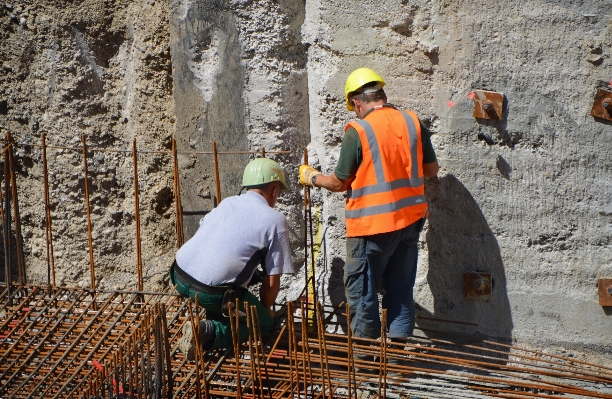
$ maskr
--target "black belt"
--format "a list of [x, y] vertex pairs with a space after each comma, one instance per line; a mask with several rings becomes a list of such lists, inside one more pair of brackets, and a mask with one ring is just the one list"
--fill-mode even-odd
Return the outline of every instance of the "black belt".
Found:
[[228, 290], [229, 286], [210, 286], [202, 283], [198, 281], [192, 277], [180, 268], [175, 260], [173, 265], [175, 274], [178, 279], [183, 283], [188, 284], [190, 288], [206, 293], [211, 294], [224, 294]]

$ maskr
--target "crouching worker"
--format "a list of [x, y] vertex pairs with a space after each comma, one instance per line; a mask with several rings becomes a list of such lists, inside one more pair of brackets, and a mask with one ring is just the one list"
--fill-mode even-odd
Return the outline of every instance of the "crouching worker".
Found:
[[[248, 189], [246, 193], [225, 199], [200, 221], [200, 226], [196, 234], [178, 250], [175, 261], [170, 270], [171, 282], [182, 296], [194, 299], [197, 293], [199, 305], [206, 309], [206, 319], [200, 323], [202, 349], [206, 351], [232, 347], [232, 336], [227, 304], [238, 298], [241, 312], [245, 301], [251, 306], [256, 306], [262, 335], [264, 339], [271, 335], [273, 324], [272, 308], [280, 288], [280, 274], [294, 274], [289, 243], [288, 226], [285, 216], [273, 209], [280, 191], [288, 189], [284, 172], [277, 162], [266, 158], [259, 158], [249, 162], [244, 171], [242, 186]], [[259, 263], [264, 272], [259, 299], [246, 289]], [[189, 358], [193, 359], [193, 343], [190, 323], [186, 323], [179, 347]], [[245, 342], [249, 337], [245, 319], [243, 315], [240, 319], [240, 341]]]

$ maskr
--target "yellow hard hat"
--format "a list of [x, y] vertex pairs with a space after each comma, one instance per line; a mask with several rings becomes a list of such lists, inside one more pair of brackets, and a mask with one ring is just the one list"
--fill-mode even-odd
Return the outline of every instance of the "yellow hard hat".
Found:
[[369, 68], [360, 68], [353, 71], [348, 77], [345, 84], [345, 90], [346, 106], [349, 111], [353, 111], [353, 107], [349, 100], [349, 94], [356, 91], [363, 86], [369, 83], [374, 82], [378, 82], [382, 83], [381, 88], [385, 85], [384, 79], [373, 70]]

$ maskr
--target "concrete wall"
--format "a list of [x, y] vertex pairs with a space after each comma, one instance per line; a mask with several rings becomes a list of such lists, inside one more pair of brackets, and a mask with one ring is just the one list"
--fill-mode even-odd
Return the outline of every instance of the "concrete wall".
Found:
[[[303, 40], [310, 43], [308, 69], [312, 148], [318, 154], [320, 167], [327, 173], [335, 167], [343, 125], [353, 116], [344, 109], [343, 83], [350, 70], [364, 65], [375, 69], [386, 79], [389, 101], [400, 107], [414, 109], [435, 134], [432, 139], [441, 165], [440, 179], [427, 183], [426, 192], [431, 207], [429, 223], [423, 232], [416, 295], [420, 316], [474, 323], [479, 326], [445, 325], [448, 329], [531, 342], [569, 346], [592, 346], [609, 355], [610, 313], [598, 305], [597, 278], [612, 275], [612, 125], [589, 115], [596, 88], [609, 83], [612, 22], [609, 6], [599, 1], [534, 1], [530, 2], [406, 1], [364, 2], [359, 6], [331, 1], [307, 1]], [[343, 262], [343, 196], [322, 192], [323, 220], [331, 282], [326, 290], [335, 303], [342, 298], [340, 282]], [[496, 123], [477, 121], [472, 116], [473, 104], [467, 95], [476, 88], [504, 92], [508, 101], [506, 120]], [[463, 299], [463, 273], [470, 270], [493, 273], [493, 293], [489, 302]], [[492, 145], [478, 138], [489, 134]], [[423, 318], [416, 325], [428, 326]]]
[[[282, 159], [291, 176], [301, 155], [299, 145], [309, 143], [311, 163], [330, 174], [337, 162], [344, 125], [354, 116], [345, 109], [343, 94], [344, 79], [355, 68], [368, 65], [386, 78], [389, 101], [400, 107], [413, 109], [431, 129], [441, 168], [440, 179], [427, 183], [427, 194], [431, 207], [429, 222], [422, 234], [420, 263], [416, 292], [420, 327], [432, 327], [428, 317], [471, 324], [435, 323], [437, 328], [547, 345], [592, 347], [601, 353], [610, 353], [607, 338], [612, 322], [606, 311], [598, 305], [596, 278], [612, 274], [612, 206], [610, 177], [612, 130], [609, 124], [588, 116], [596, 88], [609, 81], [611, 17], [603, 2], [535, 1], [528, 6], [518, 1], [478, 3], [457, 1], [393, 1], [352, 3], [308, 0], [283, 3], [236, 1], [222, 11], [234, 17], [241, 53], [241, 75], [233, 74], [232, 90], [241, 91], [243, 102], [232, 104], [240, 115], [244, 103], [244, 126], [251, 150], [261, 145], [294, 150], [293, 156]], [[313, 191], [316, 220], [318, 289], [327, 304], [339, 305], [344, 299], [342, 284], [344, 257], [344, 195]], [[506, 96], [505, 117], [500, 123], [473, 119], [469, 93], [477, 88], [503, 92]], [[469, 300], [463, 298], [463, 273], [473, 271], [492, 273], [493, 288], [491, 300]], [[297, 188], [285, 201], [295, 238], [303, 237]], [[287, 292], [290, 298], [304, 282], [300, 274]], [[196, 6], [183, 1], [178, 8], [216, 7], [213, 1]], [[182, 111], [179, 98], [175, 90], [178, 120]], [[294, 51], [289, 61], [285, 57], [287, 45]], [[301, 266], [300, 253], [296, 252], [296, 264]]]
[[[612, 23], [609, 3], [601, 1], [435, 1], [232, 0], [111, 1], [27, 2], [0, 5], [1, 70], [0, 77], [0, 127], [13, 132], [20, 142], [39, 143], [42, 130], [48, 132], [48, 144], [78, 146], [83, 133], [91, 146], [129, 149], [135, 137], [141, 149], [168, 151], [173, 134], [181, 150], [210, 151], [214, 139], [221, 150], [291, 150], [291, 155], [270, 155], [286, 167], [294, 189], [283, 195], [278, 206], [289, 218], [297, 277], [284, 279], [280, 301], [297, 296], [303, 285], [303, 224], [302, 189], [295, 183], [304, 145], [308, 145], [311, 163], [328, 173], [335, 167], [345, 124], [354, 116], [345, 109], [343, 94], [345, 77], [356, 67], [369, 66], [386, 78], [388, 99], [399, 107], [413, 109], [430, 128], [441, 167], [440, 179], [428, 182], [426, 189], [431, 208], [429, 221], [422, 235], [416, 298], [419, 308], [417, 325], [523, 341], [539, 345], [589, 348], [610, 358], [611, 312], [598, 306], [597, 277], [612, 277], [612, 125], [588, 115], [596, 88], [609, 85]], [[95, 254], [99, 288], [134, 288], [134, 240], [132, 166], [128, 153], [91, 153], [90, 170]], [[49, 153], [58, 283], [88, 285], [89, 277], [81, 159], [79, 153], [60, 150]], [[174, 207], [172, 203], [172, 162], [166, 155], [141, 155], [141, 209], [146, 289], [161, 289], [167, 286], [166, 268], [174, 256]], [[343, 302], [344, 228], [344, 196], [313, 189], [318, 289], [327, 305]], [[32, 282], [46, 282], [45, 236], [41, 202], [42, 176], [39, 148], [20, 146], [17, 152], [19, 190], [28, 274]], [[211, 155], [180, 156], [181, 180], [187, 237], [195, 231], [198, 221], [215, 203]], [[469, 92], [476, 89], [500, 90], [507, 97], [506, 118], [498, 124], [474, 120]], [[467, 271], [492, 272], [494, 285], [490, 301], [464, 300], [462, 274]], [[222, 197], [236, 194], [248, 155], [220, 155]], [[428, 317], [467, 323], [429, 323]]]
[[[47, 135], [47, 144], [67, 148], [47, 150], [56, 278], [57, 285], [90, 286], [90, 274], [82, 156], [80, 151], [81, 135], [85, 135], [88, 146], [88, 173], [96, 283], [97, 288], [135, 289], [135, 242], [133, 166], [131, 156], [132, 140], [136, 139], [140, 150], [169, 151], [174, 127], [174, 112], [167, 4], [153, 1], [28, 1], [0, 2], [0, 132], [10, 131], [20, 145], [15, 147], [18, 188], [27, 277], [30, 283], [47, 283], [47, 265], [41, 136], [44, 131]], [[168, 264], [172, 261], [174, 248], [174, 207], [172, 203], [172, 156], [157, 154], [141, 154], [139, 158], [139, 179], [144, 284], [146, 289], [159, 289], [166, 285]], [[94, 148], [119, 149], [129, 152], [96, 152]], [[17, 279], [16, 265], [13, 279]]]

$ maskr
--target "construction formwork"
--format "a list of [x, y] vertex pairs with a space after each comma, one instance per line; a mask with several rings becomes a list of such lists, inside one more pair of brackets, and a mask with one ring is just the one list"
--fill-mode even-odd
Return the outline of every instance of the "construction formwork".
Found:
[[[558, 356], [501, 342], [444, 333], [445, 320], [429, 321], [439, 326], [434, 330], [418, 329], [405, 345], [389, 341], [383, 328], [379, 341], [353, 337], [350, 331], [349, 308], [320, 305], [315, 288], [315, 266], [310, 191], [304, 188], [304, 288], [299, 300], [276, 306], [276, 329], [272, 339], [262, 340], [256, 312], [248, 307], [245, 316], [237, 312], [237, 303], [229, 313], [235, 344], [226, 350], [204, 353], [196, 340], [195, 360], [190, 360], [177, 348], [187, 322], [197, 334], [200, 320], [207, 316], [202, 309], [172, 292], [144, 292], [140, 249], [138, 165], [138, 151], [135, 140], [130, 150], [96, 149], [92, 150], [124, 152], [133, 158], [135, 217], [135, 290], [103, 290], [95, 286], [95, 264], [88, 194], [88, 150], [84, 136], [80, 148], [46, 146], [44, 134], [40, 146], [44, 174], [48, 281], [46, 285], [28, 285], [20, 230], [13, 147], [20, 144], [7, 135], [3, 152], [4, 168], [2, 217], [5, 246], [5, 280], [0, 298], [0, 398], [256, 398], [374, 398], [393, 397], [430, 398], [474, 398], [491, 397], [514, 398], [612, 398], [612, 368], [568, 357]], [[82, 152], [88, 232], [88, 254], [91, 278], [89, 288], [58, 287], [56, 283], [46, 153], [48, 148]], [[173, 160], [177, 248], [183, 243], [182, 221], [176, 144], [171, 151], [161, 151]], [[220, 193], [218, 152], [213, 141], [212, 152], [191, 152], [212, 154], [217, 200], [221, 199]], [[247, 343], [237, 341], [240, 317], [245, 317], [250, 334]], [[18, 281], [12, 280], [13, 258], [17, 261]], [[234, 153], [265, 155], [265, 150]], [[18, 256], [12, 257], [10, 251], [14, 246]], [[385, 325], [386, 313], [383, 309], [381, 316]], [[341, 335], [330, 331], [347, 331]]]

